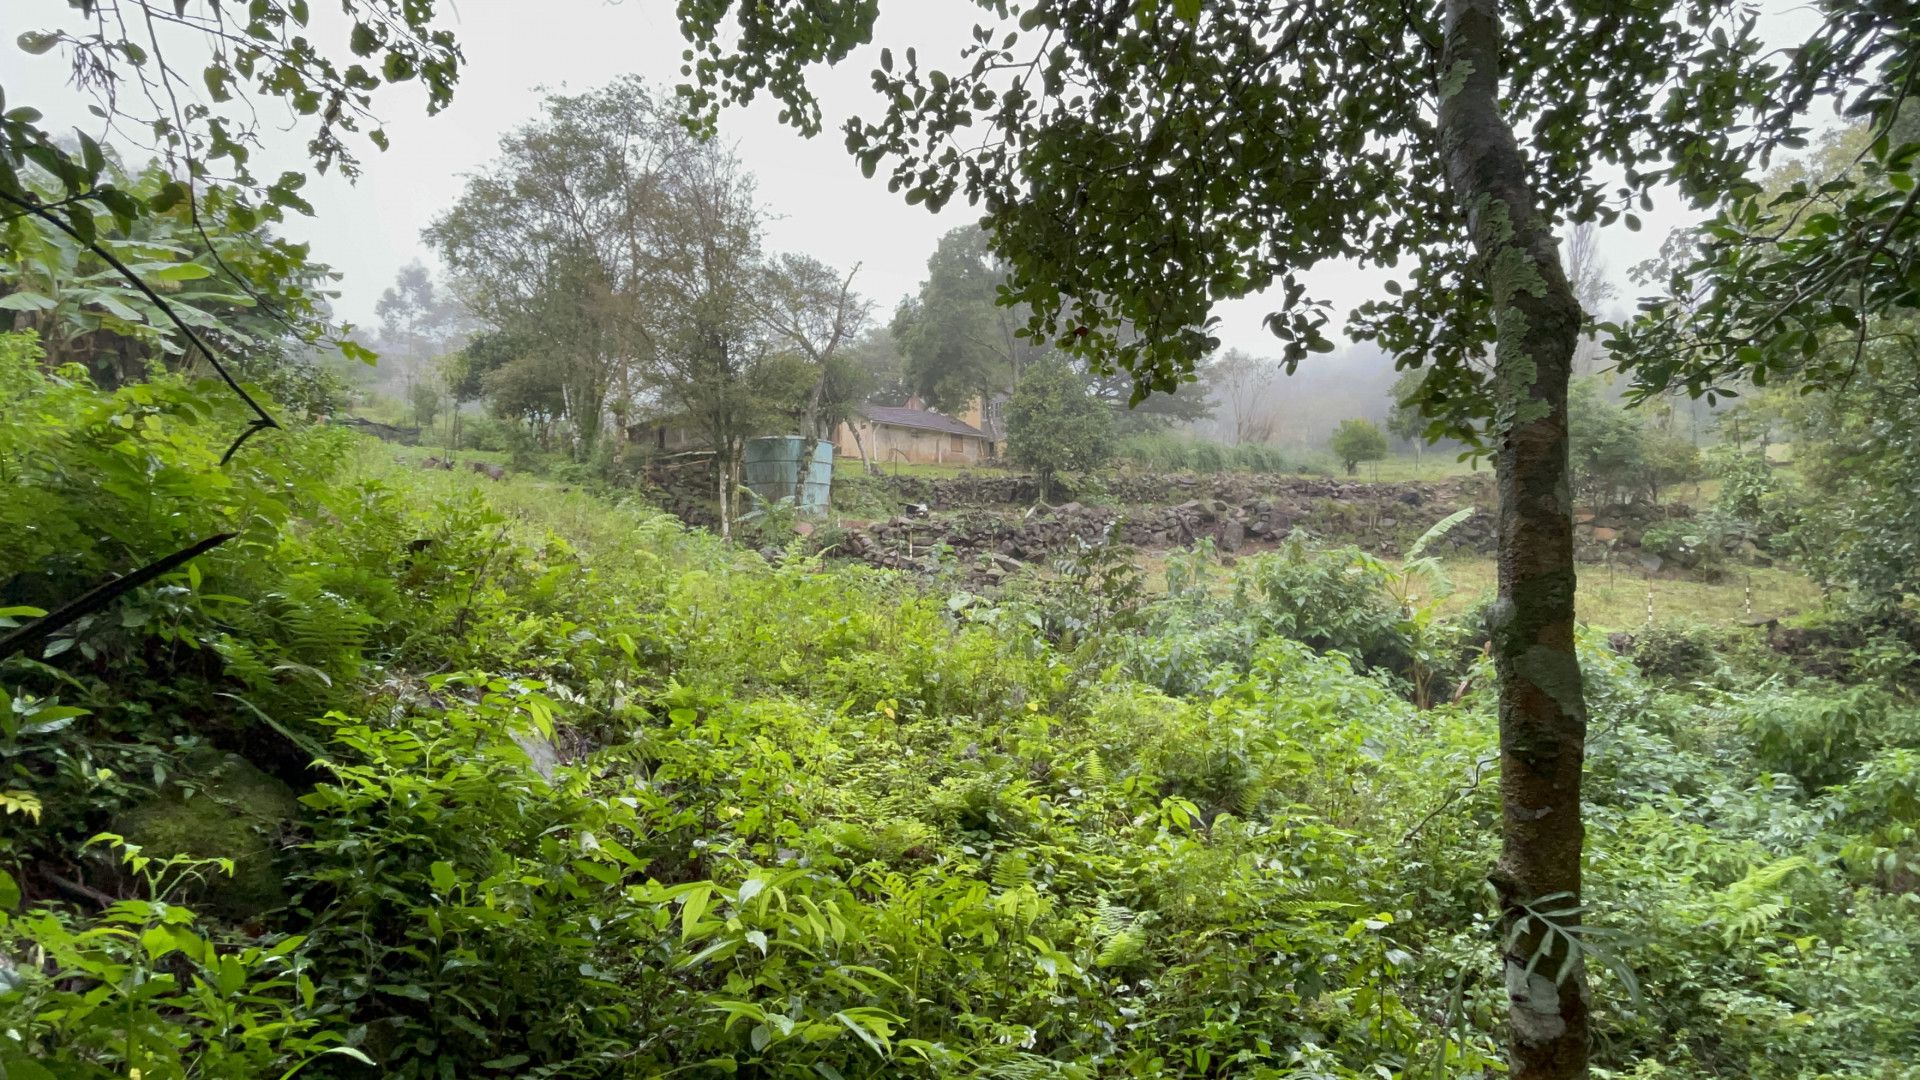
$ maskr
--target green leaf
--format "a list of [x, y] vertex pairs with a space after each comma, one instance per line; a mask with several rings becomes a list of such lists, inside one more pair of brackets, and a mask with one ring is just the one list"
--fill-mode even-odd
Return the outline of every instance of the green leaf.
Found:
[[375, 986], [377, 991], [393, 996], [424, 1002], [431, 1000], [431, 995], [428, 990], [418, 984], [408, 983], [404, 984], [382, 983]]
[[451, 863], [447, 861], [435, 861], [430, 868], [430, 876], [432, 884], [435, 890], [443, 895], [451, 892], [455, 886], [456, 878]]
[[53, 298], [37, 293], [25, 291], [11, 293], [0, 298], [0, 310], [29, 311], [41, 311], [50, 310], [58, 305]]
[[206, 278], [212, 275], [212, 271], [203, 265], [192, 262], [182, 262], [168, 265], [160, 269], [143, 274], [149, 281], [168, 282], [181, 282]]
[[0, 1051], [0, 1076], [8, 1080], [56, 1080], [55, 1075], [24, 1054]]
[[712, 895], [711, 885], [702, 885], [686, 894], [681, 915], [682, 934], [683, 940], [692, 936], [696, 925], [707, 909]]
[[185, 186], [175, 181], [169, 181], [152, 197], [148, 200], [149, 209], [157, 213], [165, 213], [185, 200], [189, 193]]
[[29, 31], [18, 34], [17, 45], [23, 51], [32, 55], [43, 55], [55, 47], [61, 39], [57, 33], [40, 31]]
[[15, 910], [21, 899], [21, 892], [14, 878], [4, 870], [0, 870], [0, 912], [10, 912]]

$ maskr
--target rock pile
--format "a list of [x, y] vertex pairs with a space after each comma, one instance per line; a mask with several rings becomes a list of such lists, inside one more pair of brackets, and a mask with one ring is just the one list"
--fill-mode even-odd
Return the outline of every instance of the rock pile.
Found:
[[[842, 546], [848, 554], [879, 566], [912, 567], [937, 549], [947, 548], [969, 564], [982, 555], [1026, 562], [1085, 544], [1109, 540], [1144, 548], [1186, 547], [1207, 538], [1226, 554], [1276, 543], [1300, 529], [1332, 541], [1351, 542], [1381, 554], [1398, 554], [1405, 544], [1457, 508], [1409, 490], [1396, 499], [1344, 505], [1337, 497], [1305, 501], [1255, 497], [1237, 505], [1221, 499], [1191, 499], [1174, 506], [1117, 509], [1088, 507], [1076, 502], [1017, 515], [976, 512], [931, 516], [899, 516], [851, 533]], [[1440, 549], [1489, 551], [1492, 541], [1492, 520], [1483, 510], [1449, 532]]]
[[[1169, 506], [1196, 500], [1218, 500], [1241, 506], [1260, 497], [1283, 500], [1335, 499], [1357, 503], [1430, 498], [1462, 505], [1491, 499], [1491, 477], [1486, 474], [1427, 482], [1369, 483], [1322, 477], [1274, 474], [1168, 474], [1118, 473], [1087, 483], [1083, 498], [1098, 492], [1104, 501], [1127, 506]], [[924, 503], [936, 510], [1032, 504], [1040, 500], [1035, 482], [1029, 477], [984, 473], [964, 473], [951, 477], [883, 476], [878, 479], [890, 495], [904, 502]]]
[[1686, 520], [1694, 517], [1694, 508], [1687, 504], [1675, 502], [1658, 506], [1637, 503], [1608, 506], [1598, 511], [1582, 510], [1574, 514], [1576, 556], [1585, 561], [1604, 561], [1610, 553], [1638, 548], [1649, 529], [1669, 521]]
[[641, 493], [648, 502], [694, 527], [715, 528], [718, 524], [712, 476], [712, 455], [707, 453], [687, 453], [650, 461], [641, 478]]

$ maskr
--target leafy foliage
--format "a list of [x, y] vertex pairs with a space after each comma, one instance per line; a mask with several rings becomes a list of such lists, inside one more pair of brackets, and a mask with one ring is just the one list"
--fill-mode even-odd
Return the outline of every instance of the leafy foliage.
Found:
[[1084, 378], [1063, 360], [1039, 362], [1028, 370], [1006, 406], [1007, 454], [1015, 463], [1033, 469], [1039, 475], [1042, 492], [1052, 492], [1057, 473], [1091, 469], [1105, 463], [1112, 452], [1113, 422], [1109, 408], [1088, 393]]
[[1661, 492], [1676, 483], [1700, 478], [1705, 473], [1697, 449], [1689, 442], [1648, 422], [1650, 408], [1625, 409], [1609, 398], [1598, 377], [1575, 379], [1570, 392], [1569, 422], [1575, 484], [1597, 508], [1637, 501], [1657, 503]]
[[1349, 419], [1341, 422], [1330, 439], [1329, 448], [1350, 476], [1356, 472], [1359, 464], [1383, 459], [1389, 454], [1385, 436], [1375, 424], [1363, 419]]
[[[1311, 294], [1307, 271], [1326, 258], [1420, 264], [1390, 300], [1359, 307], [1353, 329], [1436, 369], [1423, 400], [1454, 429], [1471, 429], [1490, 403], [1485, 371], [1471, 362], [1494, 343], [1493, 284], [1477, 265], [1450, 190], [1434, 106], [1459, 87], [1442, 81], [1443, 11], [1387, 3], [1354, 5], [1334, 21], [1286, 4], [1213, 8], [1183, 1], [1120, 9], [1078, 1], [1019, 12], [981, 3], [981, 23], [954, 62], [883, 48], [874, 76], [874, 113], [847, 123], [848, 148], [870, 176], [887, 166], [889, 189], [936, 210], [959, 196], [983, 210], [996, 253], [1013, 268], [1005, 300], [1031, 306], [1033, 330], [1070, 352], [1131, 373], [1139, 390], [1171, 391], [1216, 344], [1208, 322], [1214, 302], [1265, 290], [1277, 305], [1266, 324], [1284, 344], [1288, 367], [1330, 347], [1327, 308]], [[1754, 61], [1758, 44], [1730, 4], [1690, 2], [1618, 11], [1511, 10], [1503, 72], [1509, 124], [1532, 133], [1542, 206], [1552, 219], [1619, 221], [1660, 180], [1704, 187], [1738, 173], [1739, 149], [1697, 133], [1728, 131], [1742, 110], [1766, 102], [1772, 68]], [[707, 125], [721, 105], [772, 93], [795, 128], [817, 132], [820, 112], [805, 74], [872, 40], [878, 4], [860, 3], [822, 12], [800, 5], [698, 0], [677, 11], [691, 50], [682, 93]], [[1274, 66], [1269, 47], [1278, 40], [1311, 64]], [[991, 138], [957, 139], [957, 132], [986, 129]], [[1313, 158], [1311, 169], [1275, 166]]]
[[[318, 362], [333, 340], [326, 309], [334, 272], [308, 259], [308, 247], [274, 236], [269, 223], [281, 219], [277, 208], [260, 215], [246, 209], [239, 190], [210, 184], [194, 207], [181, 203], [128, 223], [100, 226], [92, 248], [37, 216], [8, 214], [0, 234], [0, 303], [17, 329], [36, 331], [50, 365], [80, 364], [109, 386], [140, 379], [150, 365], [178, 371], [190, 367], [196, 358], [178, 320], [234, 361], [238, 375], [258, 380], [305, 411], [323, 413], [338, 389], [338, 378]], [[136, 199], [153, 199], [173, 180], [155, 163], [130, 176], [110, 157], [101, 174]], [[42, 174], [29, 173], [31, 194], [45, 202], [58, 194]], [[104, 259], [111, 254], [155, 292], [152, 297]]]
[[[1204, 548], [1169, 565], [1167, 594], [1148, 593], [1129, 553], [1100, 545], [992, 598], [790, 553], [773, 563], [642, 508], [537, 483], [395, 467], [385, 449], [324, 428], [274, 433], [224, 472], [183, 416], [233, 407], [216, 393], [169, 381], [105, 391], [39, 368], [17, 336], [0, 432], [37, 535], [85, 536], [81, 522], [120, 521], [126, 536], [88, 554], [101, 567], [203, 528], [240, 526], [243, 537], [76, 630], [62, 653], [1, 668], [0, 1032], [9, 1075], [366, 1075], [569, 1075], [1058, 1076], [1111, 1077], [1478, 1075], [1493, 1070], [1506, 994], [1487, 949], [1495, 911], [1480, 880], [1496, 846], [1492, 703], [1479, 653], [1416, 613], [1445, 586], [1418, 556], [1405, 567], [1304, 543], [1227, 566]], [[1894, 690], [1655, 683], [1590, 642], [1594, 868], [1581, 953], [1597, 973], [1598, 1067], [1614, 1074], [1787, 1077], [1892, 1072], [1920, 1051], [1913, 992], [1917, 712]], [[261, 840], [292, 890], [286, 906], [229, 922], [181, 900], [187, 876], [218, 892], [224, 868], [93, 840], [106, 822], [178, 785], [188, 759], [211, 745], [246, 753], [302, 791], [295, 818]], [[189, 487], [225, 477], [220, 499], [174, 503], [127, 484], [77, 485], [78, 466], [110, 452]], [[59, 550], [16, 541], [6, 606], [66, 574]], [[1459, 700], [1412, 706], [1422, 663], [1473, 678]]]

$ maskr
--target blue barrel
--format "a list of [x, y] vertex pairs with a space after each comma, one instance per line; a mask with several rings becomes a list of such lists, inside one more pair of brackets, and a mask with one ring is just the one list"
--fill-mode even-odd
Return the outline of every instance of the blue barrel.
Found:
[[791, 436], [753, 438], [745, 444], [743, 456], [745, 486], [764, 504], [774, 504], [784, 500], [791, 500], [803, 515], [824, 516], [829, 506], [835, 446], [828, 440]]

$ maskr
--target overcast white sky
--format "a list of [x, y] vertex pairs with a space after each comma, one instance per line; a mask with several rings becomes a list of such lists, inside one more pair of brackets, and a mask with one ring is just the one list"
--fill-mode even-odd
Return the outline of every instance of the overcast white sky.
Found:
[[[434, 264], [418, 233], [460, 190], [463, 174], [489, 161], [501, 134], [535, 116], [541, 87], [584, 91], [631, 71], [667, 88], [679, 81], [681, 42], [669, 0], [460, 0], [452, 23], [468, 61], [452, 105], [438, 117], [426, 117], [417, 89], [405, 86], [381, 93], [379, 111], [393, 140], [385, 154], [364, 146], [364, 174], [356, 185], [331, 176], [314, 180], [305, 190], [317, 213], [286, 230], [313, 243], [313, 256], [343, 273], [337, 310], [344, 319], [370, 325], [374, 303], [400, 266], [415, 258]], [[876, 61], [869, 51], [814, 79], [827, 115], [827, 130], [810, 141], [778, 123], [770, 103], [723, 114], [721, 135], [736, 144], [774, 218], [767, 229], [770, 248], [806, 252], [840, 267], [862, 264], [857, 286], [878, 301], [883, 312], [918, 284], [938, 236], [972, 219], [961, 201], [935, 216], [886, 192], [884, 177], [866, 181], [845, 151], [836, 127], [848, 114], [873, 111], [869, 75]], [[33, 58], [10, 46], [19, 31], [44, 27], [61, 5], [5, 0], [0, 50], [10, 107], [32, 103], [56, 122], [96, 124], [84, 113], [86, 99], [66, 84], [65, 59], [59, 52]], [[888, 0], [875, 41], [917, 45], [926, 61], [955, 55], [978, 11], [968, 0]], [[1617, 227], [1603, 235], [1602, 252], [1624, 298], [1634, 295], [1625, 272], [1654, 253], [1665, 234], [1690, 216], [1671, 198], [1649, 215], [1640, 234]], [[1267, 307], [1256, 297], [1220, 307], [1222, 343], [1262, 354], [1279, 351], [1260, 324]], [[1313, 276], [1313, 291], [1344, 309], [1377, 294], [1381, 278], [1351, 267], [1325, 267]], [[1810, 4], [1766, 0], [1768, 38], [1783, 43], [1801, 38], [1820, 17]], [[300, 167], [301, 138], [283, 138], [259, 166]]]

